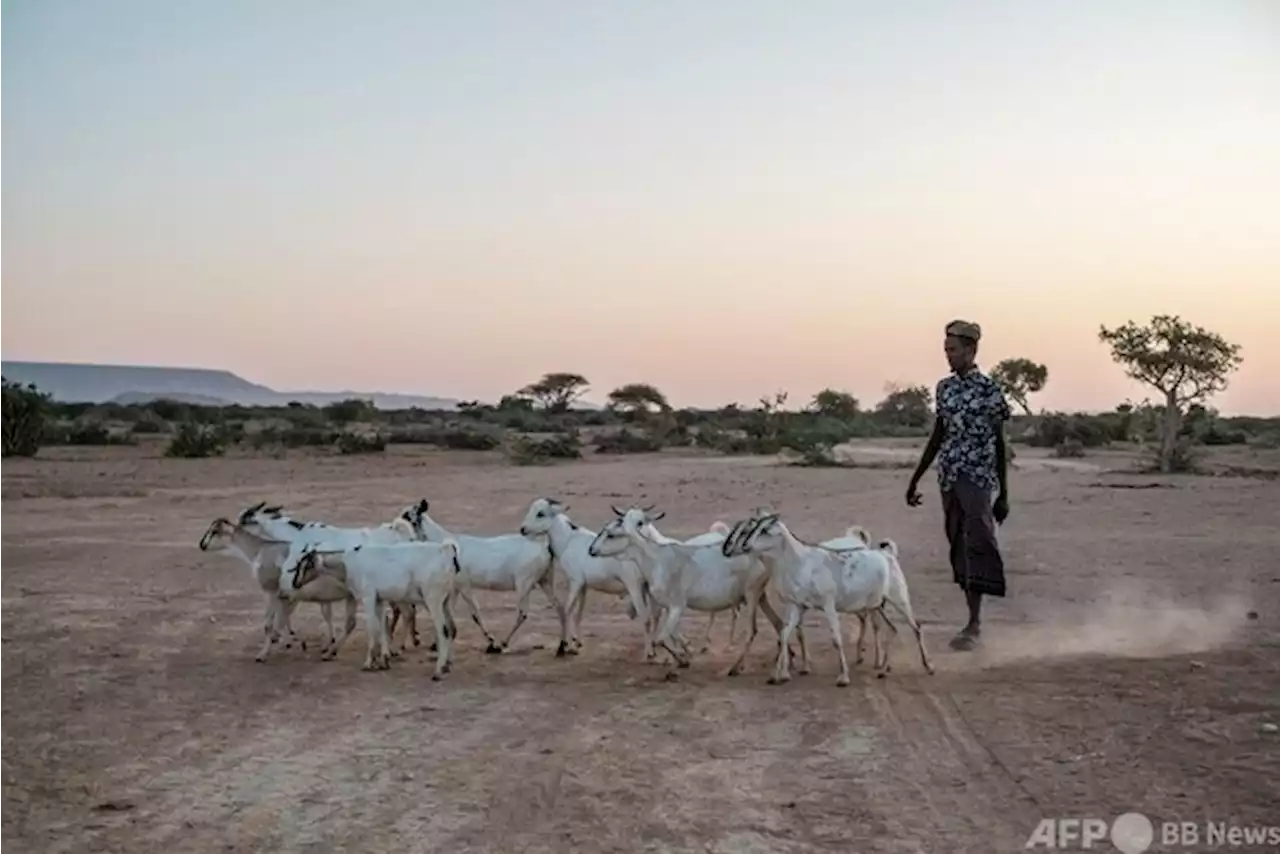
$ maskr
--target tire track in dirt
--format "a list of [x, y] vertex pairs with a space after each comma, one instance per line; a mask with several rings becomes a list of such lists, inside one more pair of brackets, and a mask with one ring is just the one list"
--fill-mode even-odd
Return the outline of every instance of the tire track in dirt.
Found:
[[919, 834], [922, 846], [930, 840], [945, 840], [948, 852], [1019, 851], [1040, 817], [1037, 804], [981, 742], [958, 713], [949, 695], [874, 686], [867, 687], [867, 698], [887, 736], [892, 759], [872, 796], [906, 833]]

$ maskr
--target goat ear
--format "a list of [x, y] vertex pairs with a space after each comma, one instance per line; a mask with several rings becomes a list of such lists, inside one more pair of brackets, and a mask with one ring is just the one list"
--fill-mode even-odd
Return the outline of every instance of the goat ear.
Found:
[[665, 511], [661, 511], [656, 515], [648, 517], [651, 522], [660, 520], [665, 517]]
[[277, 506], [266, 507], [260, 506], [261, 512], [271, 516], [279, 516], [282, 509], [282, 505], [275, 505]]

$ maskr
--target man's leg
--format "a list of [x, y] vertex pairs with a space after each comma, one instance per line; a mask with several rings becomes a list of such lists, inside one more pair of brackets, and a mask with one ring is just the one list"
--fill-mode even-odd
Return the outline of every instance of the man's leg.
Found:
[[953, 491], [961, 510], [964, 535], [966, 572], [963, 585], [969, 610], [969, 623], [951, 644], [955, 649], [973, 649], [980, 634], [981, 606], [984, 595], [1005, 596], [1005, 586], [1003, 562], [999, 549], [990, 495], [988, 491], [962, 480]]
[[970, 635], [970, 627], [976, 624], [975, 608], [980, 609], [980, 593], [975, 598], [969, 591], [967, 581], [969, 573], [968, 564], [968, 549], [965, 513], [963, 504], [954, 489], [941, 491], [941, 499], [944, 515], [944, 524], [949, 546], [949, 555], [953, 573], [953, 579], [965, 594], [970, 613], [969, 624], [950, 641], [951, 648], [972, 648], [973, 639]]

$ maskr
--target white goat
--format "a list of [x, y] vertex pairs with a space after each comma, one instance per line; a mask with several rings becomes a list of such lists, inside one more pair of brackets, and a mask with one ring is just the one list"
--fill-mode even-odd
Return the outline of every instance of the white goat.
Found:
[[[365, 543], [376, 544], [390, 544], [413, 541], [415, 536], [411, 523], [401, 514], [389, 522], [372, 527], [359, 528], [339, 527], [320, 522], [299, 522], [282, 513], [280, 506], [266, 507], [263, 501], [241, 512], [239, 519], [240, 526], [269, 538], [290, 542], [296, 550], [308, 546], [330, 549], [342, 549]], [[414, 608], [410, 603], [405, 614], [409, 637], [415, 646], [419, 645]], [[399, 604], [392, 606], [391, 632], [400, 616]], [[473, 607], [473, 615], [478, 621], [478, 614]]]
[[[568, 633], [566, 612], [555, 592], [552, 555], [549, 537], [545, 535], [525, 535], [520, 533], [485, 537], [450, 533], [428, 515], [429, 503], [425, 498], [402, 515], [409, 522], [419, 540], [439, 543], [451, 538], [458, 543], [463, 576], [461, 583], [468, 587], [502, 591], [515, 591], [517, 595], [517, 618], [506, 638], [499, 644], [490, 639], [487, 653], [500, 653], [508, 648], [517, 631], [527, 619], [530, 595], [535, 587], [540, 588], [556, 611], [561, 623], [561, 640], [556, 654], [563, 657], [567, 645]], [[479, 614], [473, 610], [473, 617], [479, 625]]]
[[756, 635], [755, 609], [760, 606], [781, 636], [782, 623], [763, 596], [770, 572], [761, 560], [750, 554], [727, 557], [721, 552], [725, 537], [700, 546], [678, 542], [656, 535], [652, 523], [665, 514], [650, 516], [646, 509], [633, 507], [624, 512], [613, 508], [617, 517], [602, 529], [590, 546], [589, 553], [596, 557], [630, 555], [637, 559], [653, 598], [666, 609], [665, 619], [655, 643], [669, 652], [679, 668], [688, 667], [690, 662], [687, 647], [680, 653], [671, 645], [680, 618], [686, 608], [711, 612], [727, 610], [746, 601], [751, 628], [746, 643], [727, 675], [737, 675]]
[[[772, 567], [772, 583], [788, 609], [777, 661], [770, 685], [790, 680], [790, 655], [787, 642], [808, 608], [822, 609], [827, 618], [840, 661], [839, 687], [849, 685], [848, 663], [845, 655], [839, 613], [877, 612], [896, 637], [897, 631], [884, 612], [885, 605], [890, 605], [904, 617], [915, 633], [922, 664], [928, 673], [934, 672], [924, 646], [922, 631], [913, 615], [905, 578], [897, 559], [897, 547], [891, 540], [884, 540], [877, 546], [838, 551], [804, 543], [794, 536], [776, 514], [767, 514], [741, 526], [721, 547], [726, 556], [757, 553]], [[892, 641], [891, 637], [883, 656], [875, 663], [881, 677], [890, 670], [888, 647]]]
[[[709, 545], [721, 543], [731, 530], [730, 526], [721, 521], [715, 521], [708, 531], [682, 541], [671, 538], [662, 533], [654, 526], [650, 526], [650, 531], [657, 542], [682, 542], [689, 545]], [[650, 625], [645, 626], [647, 631], [654, 633], [661, 624], [665, 610], [664, 606], [654, 601], [650, 595], [646, 584], [644, 591], [646, 604], [649, 608]], [[708, 622], [699, 652], [707, 652], [710, 648], [712, 631], [718, 612], [709, 612]], [[741, 602], [733, 606], [733, 617], [730, 627], [729, 642], [732, 646]], [[674, 637], [682, 646], [689, 647], [688, 641], [679, 633], [678, 626]], [[634, 609], [629, 608], [629, 616], [635, 618]]]
[[290, 597], [320, 577], [321, 564], [345, 572], [345, 585], [364, 607], [368, 647], [363, 670], [387, 669], [390, 657], [389, 632], [383, 608], [389, 602], [426, 606], [435, 627], [438, 653], [433, 680], [439, 680], [448, 669], [456, 629], [448, 609], [448, 600], [454, 594], [460, 569], [457, 543], [450, 539], [442, 543], [406, 542], [391, 544], [363, 544], [339, 550], [319, 550], [312, 546], [291, 554], [282, 570], [281, 591]]
[[[620, 596], [625, 595], [630, 599], [630, 610], [647, 627], [649, 622], [642, 575], [636, 561], [620, 557], [598, 558], [589, 554], [589, 548], [597, 533], [574, 524], [566, 514], [568, 506], [554, 499], [538, 498], [531, 503], [521, 527], [521, 534], [525, 536], [547, 534], [552, 555], [568, 579], [568, 593], [565, 603], [565, 612], [571, 624], [569, 633], [574, 647], [567, 649], [563, 639], [556, 655], [568, 652], [574, 655], [581, 648], [580, 631], [585, 596], [588, 589]], [[645, 659], [653, 657], [651, 633], [645, 630]]]
[[[234, 556], [246, 563], [255, 582], [265, 595], [264, 644], [254, 659], [259, 662], [265, 661], [271, 647], [278, 641], [281, 629], [288, 633], [287, 650], [296, 637], [288, 623], [294, 605], [282, 600], [279, 595], [280, 570], [289, 555], [291, 543], [262, 537], [252, 533], [224, 518], [218, 518], [213, 521], [198, 543], [201, 550]], [[355, 622], [355, 600], [343, 589], [335, 589], [331, 584], [320, 582], [299, 592], [298, 601], [317, 601], [327, 628], [327, 640], [322, 652], [322, 658], [332, 658], [339, 645], [334, 635], [331, 602], [347, 601], [346, 632], [350, 632]], [[305, 650], [305, 641], [299, 641], [301, 648]]]

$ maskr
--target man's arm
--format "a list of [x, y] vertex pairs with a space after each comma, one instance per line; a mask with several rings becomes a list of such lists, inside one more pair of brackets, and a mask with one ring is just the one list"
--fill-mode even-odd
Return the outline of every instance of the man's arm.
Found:
[[996, 457], [999, 488], [999, 496], [1007, 500], [1008, 496], [1007, 469], [1007, 443], [1004, 424], [1002, 423], [997, 427], [996, 440]]
[[911, 479], [911, 489], [913, 490], [929, 467], [934, 462], [944, 436], [944, 423], [942, 418], [938, 416], [935, 420], [932, 432]]

